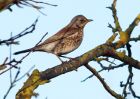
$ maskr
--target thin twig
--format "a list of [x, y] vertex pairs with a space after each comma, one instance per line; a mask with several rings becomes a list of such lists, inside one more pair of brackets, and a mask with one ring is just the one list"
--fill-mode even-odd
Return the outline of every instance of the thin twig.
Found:
[[[10, 54], [9, 52], [10, 55], [9, 56], [10, 62], [12, 59], [12, 45], [11, 44], [9, 50]], [[12, 83], [12, 72], [10, 68], [10, 83]], [[10, 39], [12, 36], [12, 32], [10, 35]], [[11, 68], [11, 65], [10, 66]]]
[[117, 99], [125, 99], [119, 94], [118, 94], [109, 87], [103, 78], [99, 75], [97, 71], [88, 64], [85, 64], [85, 67], [95, 75], [99, 80], [102, 84], [106, 91], [110, 93], [111, 95]]
[[7, 99], [5, 98], [7, 97], [9, 93], [18, 81], [25, 77], [28, 73], [29, 74], [30, 71], [34, 69], [33, 68], [36, 66], [32, 66], [27, 72], [20, 77], [18, 79], [18, 77], [20, 73], [20, 67], [18, 70], [14, 78], [14, 79], [10, 84], [10, 86], [7, 91], [3, 98], [3, 99]]
[[[123, 63], [121, 64], [116, 66], [112, 66], [106, 67], [104, 66], [101, 70], [97, 71], [99, 73], [106, 70], [111, 71], [109, 70], [114, 70], [114, 69], [122, 67], [126, 65], [127, 64]], [[96, 75], [93, 74], [87, 77], [83, 80], [80, 82], [84, 82], [88, 79], [92, 78], [92, 77]]]
[[137, 36], [139, 37], [130, 38], [130, 41], [136, 41], [134, 42], [140, 41], [140, 35]]
[[119, 22], [117, 15], [116, 4], [117, 0], [114, 0], [112, 6], [110, 7], [106, 7], [109, 8], [111, 10], [113, 15], [115, 26], [114, 30], [117, 31], [121, 32], [122, 30], [122, 29]]
[[32, 66], [27, 72], [20, 77], [16, 79], [16, 82], [20, 80], [29, 74], [30, 71], [34, 69], [32, 68], [35, 68], [35, 66]]
[[17, 6], [21, 8], [21, 5], [23, 5], [34, 8], [35, 9], [41, 13], [41, 14], [45, 15], [47, 15], [40, 10], [40, 9], [44, 8], [43, 7], [36, 5], [39, 4], [43, 4], [56, 7], [57, 6], [59, 5], [49, 4], [51, 3], [42, 2], [34, 0], [17, 0], [15, 3]]
[[20, 70], [19, 68], [15, 76], [13, 81], [11, 83], [9, 88], [3, 98], [3, 99], [7, 99], [6, 98], [13, 87], [15, 86], [16, 80], [20, 72]]
[[[32, 51], [29, 52], [18, 61], [14, 60], [12, 60], [16, 63], [13, 65], [11, 65], [13, 66], [4, 71], [0, 73], [0, 75], [6, 72], [11, 69], [15, 66], [16, 66], [24, 60]], [[43, 35], [43, 36], [35, 46], [37, 46], [43, 39], [48, 33], [48, 32]]]
[[[28, 34], [32, 33], [35, 29], [35, 27], [38, 21], [38, 18], [37, 18], [32, 25], [28, 27], [18, 34], [14, 36], [9, 38], [10, 39], [5, 40], [1, 40], [0, 43], [0, 45], [4, 44], [8, 45], [13, 44], [18, 44], [17, 40], [16, 42], [15, 40], [20, 38]], [[30, 31], [27, 30], [31, 29], [30, 30]]]
[[44, 4], [52, 6], [59, 6], [57, 5], [56, 5], [44, 2], [41, 2], [33, 0], [27, 0], [29, 1], [33, 1], [31, 2], [37, 3]]
[[[11, 44], [9, 45], [13, 44], [10, 42], [15, 42], [13, 41], [24, 36], [28, 34], [33, 32], [35, 29], [36, 25], [38, 21], [38, 17], [33, 24], [25, 29], [21, 32], [18, 34], [14, 36], [9, 38], [9, 39], [1, 41], [0, 40], [0, 44], [6, 43], [4, 44]], [[5, 67], [4, 70], [8, 65], [11, 66], [7, 69], [1, 72], [0, 75], [10, 70], [14, 67], [14, 68], [18, 68], [17, 66], [20, 62], [21, 64], [21, 62], [24, 58], [18, 61], [17, 61], [14, 59], [12, 59], [8, 62], [7, 63], [8, 58], [9, 57], [7, 57], [1, 66]], [[31, 29], [30, 30], [30, 31], [27, 30]]]

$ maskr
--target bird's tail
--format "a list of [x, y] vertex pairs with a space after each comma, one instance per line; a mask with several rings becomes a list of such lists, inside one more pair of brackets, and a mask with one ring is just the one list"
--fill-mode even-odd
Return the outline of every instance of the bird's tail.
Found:
[[14, 55], [16, 55], [28, 52], [32, 51], [32, 49], [28, 49], [20, 51], [14, 53]]

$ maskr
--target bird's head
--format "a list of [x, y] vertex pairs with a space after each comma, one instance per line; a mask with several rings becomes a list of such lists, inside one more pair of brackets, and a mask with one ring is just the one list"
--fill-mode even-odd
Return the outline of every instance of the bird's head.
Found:
[[89, 22], [94, 21], [90, 19], [87, 19], [86, 17], [82, 15], [78, 15], [74, 17], [71, 21], [69, 25], [74, 28], [84, 28], [85, 25]]

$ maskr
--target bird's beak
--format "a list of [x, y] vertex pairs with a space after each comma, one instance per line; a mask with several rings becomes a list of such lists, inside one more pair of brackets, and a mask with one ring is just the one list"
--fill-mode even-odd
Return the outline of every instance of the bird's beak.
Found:
[[92, 19], [88, 19], [88, 22], [94, 21]]

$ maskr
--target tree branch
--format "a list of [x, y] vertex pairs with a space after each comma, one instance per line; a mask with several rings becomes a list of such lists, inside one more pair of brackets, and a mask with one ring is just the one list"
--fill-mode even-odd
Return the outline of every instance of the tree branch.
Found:
[[118, 94], [109, 87], [103, 78], [99, 75], [97, 71], [89, 65], [87, 64], [85, 64], [85, 67], [95, 75], [99, 80], [102, 84], [106, 91], [111, 94], [111, 95], [117, 99], [125, 99], [119, 94]]
[[[21, 96], [25, 98], [27, 98], [26, 96], [27, 96], [26, 93], [27, 90], [31, 90], [31, 89], [28, 89], [28, 87], [30, 86], [30, 87], [33, 86], [33, 88], [37, 88], [40, 85], [40, 83], [38, 83], [38, 80], [40, 80], [40, 81], [47, 81], [48, 82], [48, 80], [52, 79], [52, 78], [54, 78], [63, 74], [67, 73], [68, 72], [75, 70], [78, 68], [95, 59], [94, 57], [99, 57], [99, 56], [108, 56], [109, 57], [109, 56], [113, 58], [117, 59], [127, 64], [130, 64], [131, 66], [135, 67], [135, 68], [140, 69], [140, 62], [132, 58], [129, 57], [125, 55], [122, 55], [122, 53], [121, 52], [116, 52], [116, 51], [114, 51], [114, 48], [113, 48], [106, 44], [101, 45], [97, 47], [95, 49], [93, 49], [80, 56], [75, 58], [74, 59], [70, 60], [68, 62], [65, 62], [63, 64], [58, 65], [41, 72], [38, 71], [38, 75], [40, 76], [38, 77], [39, 79], [36, 80], [34, 83], [31, 83], [29, 84], [29, 83], [26, 83], [27, 85], [23, 85], [26, 86], [26, 87], [24, 87], [20, 89], [19, 92], [17, 93], [17, 99], [20, 99], [18, 98], [20, 96], [21, 97]], [[34, 76], [31, 77], [29, 77], [30, 79], [27, 80], [26, 82], [31, 82], [34, 79]], [[30, 96], [31, 98], [33, 92], [31, 92], [31, 94], [28, 94], [28, 96]], [[32, 89], [32, 91], [34, 91], [35, 89]], [[36, 75], [32, 73], [32, 75]], [[35, 82], [37, 82], [36, 84]], [[34, 84], [32, 85], [32, 84]], [[27, 86], [29, 86], [27, 87]], [[36, 70], [35, 70], [36, 71]], [[33, 85], [34, 85], [34, 86]]]
[[40, 2], [35, 0], [2, 0], [0, 3], [0, 11], [2, 11], [6, 9], [10, 9], [8, 10], [12, 11], [11, 6], [16, 5], [21, 8], [22, 8], [22, 5], [34, 8], [35, 9], [42, 13], [40, 10], [40, 9], [44, 8], [40, 6], [37, 6], [37, 4], [43, 4], [51, 6], [58, 6], [56, 5], [44, 2]]
[[28, 27], [21, 32], [14, 36], [9, 38], [9, 39], [4, 40], [0, 40], [0, 45], [4, 44], [8, 45], [15, 44], [20, 44], [16, 41], [14, 41], [22, 37], [31, 33], [34, 33], [32, 32], [36, 29], [35, 28], [38, 21], [38, 18], [37, 18], [32, 25]]
[[116, 4], [117, 0], [114, 0], [112, 6], [110, 7], [106, 7], [109, 8], [112, 12], [113, 16], [115, 25], [115, 28], [112, 27], [110, 23], [109, 26], [111, 28], [113, 28], [111, 29], [115, 32], [119, 31], [117, 32], [121, 32], [122, 30], [122, 29], [119, 22], [117, 15]]

